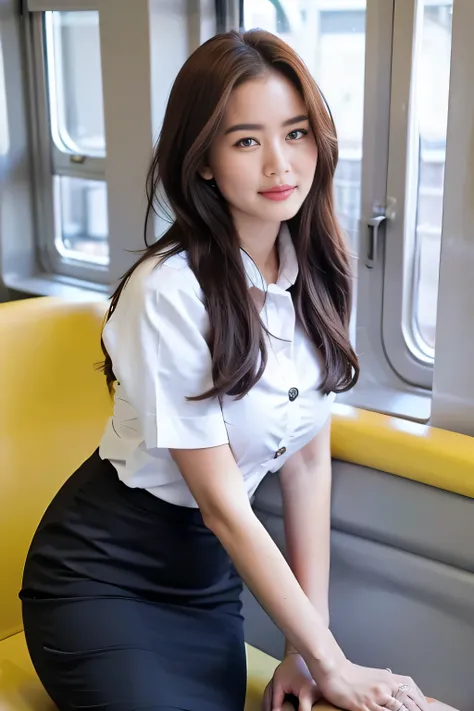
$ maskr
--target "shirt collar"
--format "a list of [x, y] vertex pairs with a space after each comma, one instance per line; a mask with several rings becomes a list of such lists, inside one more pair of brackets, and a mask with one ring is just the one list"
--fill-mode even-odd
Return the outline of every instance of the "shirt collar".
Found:
[[[296, 253], [289, 229], [286, 223], [282, 223], [277, 239], [280, 267], [276, 285], [285, 291], [292, 286], [296, 281], [298, 274], [298, 263]], [[241, 250], [242, 259], [246, 274], [248, 287], [255, 287], [263, 291], [267, 291], [268, 287], [263, 276], [250, 256], [243, 250]]]

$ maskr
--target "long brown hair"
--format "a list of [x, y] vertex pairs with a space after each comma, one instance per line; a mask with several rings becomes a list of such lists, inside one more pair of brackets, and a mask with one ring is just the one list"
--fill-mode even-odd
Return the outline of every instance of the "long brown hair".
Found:
[[[200, 176], [199, 169], [205, 165], [207, 153], [221, 123], [226, 105], [232, 90], [242, 83], [260, 76], [271, 68], [284, 74], [298, 90], [305, 102], [318, 150], [318, 162], [312, 187], [299, 212], [288, 223], [298, 259], [299, 273], [291, 292], [296, 312], [309, 336], [322, 353], [325, 366], [320, 389], [323, 393], [346, 391], [356, 383], [359, 371], [358, 361], [349, 341], [348, 329], [351, 307], [351, 277], [348, 254], [335, 213], [333, 198], [333, 178], [338, 158], [338, 147], [335, 126], [325, 101], [304, 63], [289, 46], [273, 34], [260, 30], [252, 30], [241, 34], [235, 31], [215, 36], [199, 47], [188, 59], [178, 74], [171, 91], [161, 132], [147, 180], [148, 205], [145, 222], [145, 240], [150, 219], [162, 193], [173, 213], [173, 224], [161, 239], [147, 248], [142, 257], [125, 275], [112, 297], [108, 317], [114, 312], [123, 289], [138, 264], [159, 254], [165, 257], [187, 250], [189, 264], [202, 288], [210, 322], [209, 345], [212, 357], [214, 387], [196, 399], [225, 395], [243, 397], [261, 377], [267, 360], [264, 328], [247, 286], [238, 236], [227, 204], [216, 189]], [[103, 367], [110, 389], [115, 379], [111, 360], [102, 341], [105, 360]]]

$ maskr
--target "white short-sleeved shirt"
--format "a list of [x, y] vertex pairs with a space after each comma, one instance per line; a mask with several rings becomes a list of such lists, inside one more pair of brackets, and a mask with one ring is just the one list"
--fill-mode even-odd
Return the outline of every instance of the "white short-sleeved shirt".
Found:
[[280, 267], [277, 283], [266, 286], [255, 264], [245, 252], [241, 252], [248, 285], [267, 291], [261, 317], [271, 335], [267, 336], [268, 363], [260, 380], [242, 400], [228, 396], [191, 402], [186, 397], [200, 394], [212, 387], [211, 354], [206, 340], [210, 327], [202, 291], [184, 252], [162, 261], [158, 258], [146, 260], [135, 270], [120, 297], [117, 307], [105, 327], [103, 336], [118, 382], [115, 393], [114, 412], [107, 425], [100, 446], [100, 456], [110, 460], [122, 481], [131, 487], [142, 487], [162, 499], [181, 506], [198, 507], [168, 449], [188, 449], [212, 447], [229, 443], [250, 497], [268, 471], [277, 471], [288, 458], [311, 440], [327, 421], [334, 394], [327, 396], [317, 390], [322, 374], [322, 357], [297, 320], [289, 288], [295, 282], [298, 272], [297, 258], [287, 226], [283, 223], [278, 240]]

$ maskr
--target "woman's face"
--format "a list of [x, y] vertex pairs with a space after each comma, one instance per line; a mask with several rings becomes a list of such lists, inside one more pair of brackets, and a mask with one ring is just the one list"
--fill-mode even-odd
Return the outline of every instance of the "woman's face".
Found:
[[250, 217], [259, 221], [277, 223], [288, 220], [298, 212], [312, 185], [317, 163], [317, 148], [302, 97], [290, 81], [279, 72], [269, 71], [265, 76], [246, 82], [233, 91], [227, 105], [221, 128], [210, 149], [209, 164], [202, 172], [202, 176], [207, 179], [213, 178], [228, 204], [237, 226], [243, 217]]

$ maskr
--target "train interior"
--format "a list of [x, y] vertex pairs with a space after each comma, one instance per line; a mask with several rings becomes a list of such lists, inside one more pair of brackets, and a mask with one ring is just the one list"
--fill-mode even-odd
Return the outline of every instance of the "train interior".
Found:
[[[331, 629], [348, 656], [358, 664], [392, 669], [415, 678], [425, 693], [461, 711], [474, 709], [474, 320], [474, 159], [473, 0], [14, 0], [0, 1], [0, 706], [3, 711], [53, 710], [29, 662], [22, 629], [18, 592], [28, 544], [45, 508], [66, 477], [95, 449], [112, 406], [104, 378], [93, 366], [101, 359], [100, 334], [110, 292], [143, 247], [144, 179], [172, 80], [193, 49], [221, 30], [262, 27], [280, 36], [299, 52], [316, 79], [333, 114], [339, 141], [339, 160], [334, 183], [336, 210], [352, 252], [355, 294], [350, 333], [361, 363], [361, 380], [351, 392], [338, 395], [332, 413], [333, 474], [330, 603]], [[243, 597], [249, 673], [247, 711], [260, 709], [262, 692], [284, 650], [284, 638], [247, 588]], [[254, 510], [281, 550], [285, 550], [282, 504], [278, 474], [268, 474], [252, 499]], [[155, 238], [164, 233], [166, 221], [159, 215], [153, 225]]]

